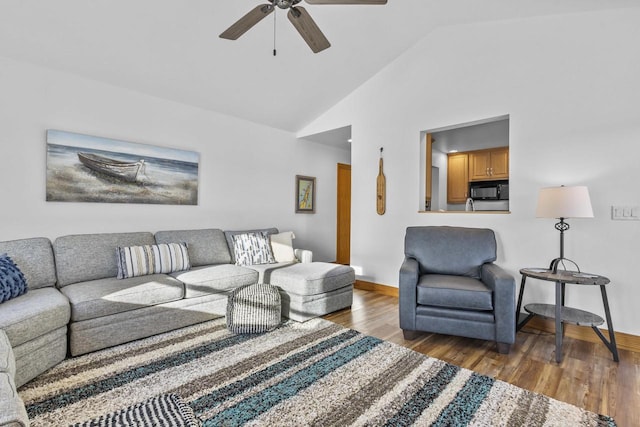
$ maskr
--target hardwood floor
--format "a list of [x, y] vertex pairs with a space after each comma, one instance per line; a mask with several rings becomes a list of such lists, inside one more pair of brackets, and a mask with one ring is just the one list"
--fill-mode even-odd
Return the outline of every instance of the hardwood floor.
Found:
[[366, 334], [383, 339], [448, 362], [510, 383], [595, 412], [612, 416], [619, 426], [640, 426], [640, 353], [619, 348], [620, 363], [614, 362], [608, 349], [601, 343], [594, 343], [565, 337], [563, 361], [559, 364], [555, 362], [555, 339], [553, 334], [525, 327], [516, 335], [516, 342], [508, 355], [498, 354], [494, 342], [435, 334], [422, 333], [413, 341], [404, 340], [398, 321], [398, 298], [374, 292], [355, 289], [353, 307], [325, 316], [324, 318]]

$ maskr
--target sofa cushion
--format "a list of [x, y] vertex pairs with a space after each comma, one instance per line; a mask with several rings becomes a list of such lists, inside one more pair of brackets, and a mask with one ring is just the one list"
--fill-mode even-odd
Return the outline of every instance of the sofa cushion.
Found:
[[9, 256], [5, 254], [0, 254], [0, 303], [22, 295], [27, 292], [27, 284], [24, 275]]
[[290, 265], [285, 268], [281, 268], [275, 269], [265, 274], [264, 281], [281, 288], [285, 291], [300, 295], [312, 295], [324, 293], [350, 285], [355, 282], [355, 272], [350, 266], [321, 262], [315, 262], [311, 263], [298, 263]]
[[293, 240], [295, 237], [294, 232], [288, 231], [270, 235], [271, 248], [276, 262], [291, 262], [296, 261], [296, 258], [293, 246]]
[[116, 254], [118, 266], [118, 273], [117, 278], [121, 279], [146, 275], [188, 270], [190, 266], [189, 256], [186, 243], [160, 243], [160, 244], [137, 246], [121, 247], [116, 248]]
[[134, 233], [114, 233], [71, 235], [59, 237], [54, 242], [53, 247], [55, 255], [56, 270], [59, 288], [75, 283], [117, 276], [117, 268], [116, 247], [140, 245], [150, 245], [156, 243], [152, 233], [144, 232], [136, 232]]
[[480, 281], [471, 277], [430, 274], [419, 277], [417, 288], [417, 303], [421, 305], [426, 305], [470, 310], [493, 310], [492, 295], [492, 291]]
[[185, 287], [185, 298], [192, 298], [227, 291], [245, 285], [257, 283], [258, 277], [258, 273], [251, 269], [230, 264], [223, 264], [210, 266], [197, 267], [188, 271], [172, 273], [171, 276], [184, 283]]
[[48, 287], [46, 288], [34, 289], [19, 297], [3, 303], [0, 309], [0, 329], [4, 329], [14, 348], [46, 333], [66, 325], [69, 321], [70, 315], [69, 301], [56, 288]]
[[258, 277], [257, 281], [260, 283], [270, 283], [270, 276], [273, 271], [284, 268], [296, 263], [297, 262], [278, 262], [271, 264], [266, 264], [252, 265], [247, 267], [258, 272]]
[[230, 264], [232, 260], [224, 233], [218, 229], [200, 229], [198, 230], [186, 230], [160, 231], [155, 233], [155, 239], [157, 243], [183, 242], [187, 243], [191, 265], [193, 267], [216, 264]]
[[223, 231], [227, 242], [228, 247], [231, 257], [231, 263], [236, 263], [234, 248], [233, 236], [235, 235], [247, 233], [265, 232], [269, 235], [278, 233], [278, 228], [266, 228], [262, 229], [240, 230], [231, 230]]
[[162, 274], [149, 275], [125, 279], [109, 278], [71, 284], [60, 290], [68, 298], [71, 305], [71, 319], [75, 322], [133, 310], [143, 307], [156, 305], [181, 299], [184, 295], [184, 288], [182, 283], [172, 277]]
[[247, 265], [269, 264], [276, 263], [272, 253], [268, 233], [262, 232], [237, 234], [232, 236], [234, 244], [235, 264], [249, 266]]
[[0, 242], [0, 254], [7, 253], [12, 259], [25, 276], [29, 289], [34, 289], [51, 286], [54, 286], [56, 281], [56, 274], [52, 247], [49, 239], [45, 238], [30, 238], [17, 240]]

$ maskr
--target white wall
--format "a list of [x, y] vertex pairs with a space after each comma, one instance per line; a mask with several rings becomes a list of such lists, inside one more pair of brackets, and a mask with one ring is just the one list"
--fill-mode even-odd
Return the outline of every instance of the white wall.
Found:
[[[317, 260], [335, 260], [336, 182], [336, 162], [350, 162], [349, 152], [297, 139], [293, 134], [207, 111], [121, 89], [75, 76], [0, 58], [0, 240], [40, 236], [52, 238], [71, 233], [146, 231], [183, 228], [190, 229], [207, 227], [237, 229], [275, 226], [282, 230], [293, 230], [297, 236], [295, 246], [312, 249]], [[57, 129], [136, 142], [196, 151], [200, 153], [199, 206], [183, 206], [45, 202], [46, 129]], [[317, 176], [317, 214], [294, 214], [295, 174]]]
[[[640, 151], [640, 116], [637, 108], [640, 97], [640, 8], [444, 28], [434, 32], [300, 133], [313, 133], [347, 123], [352, 124], [352, 226], [351, 259], [362, 279], [396, 287], [402, 259], [405, 228], [410, 225], [450, 225], [493, 228], [498, 239], [498, 262], [519, 279], [519, 268], [545, 265], [558, 254], [559, 238], [552, 219], [536, 219], [534, 215], [538, 189], [543, 186], [582, 184], [590, 188], [595, 218], [570, 220], [571, 230], [566, 233], [566, 254], [585, 270], [608, 276], [613, 283], [608, 289], [615, 330], [640, 335], [640, 310], [636, 309], [640, 295], [637, 262], [640, 251], [640, 222], [611, 221], [609, 212], [613, 204], [640, 205], [637, 174]], [[415, 201], [419, 194], [420, 131], [502, 115], [510, 114], [510, 214], [477, 214], [417, 213]], [[566, 303], [604, 316], [598, 288], [569, 286]], [[379, 146], [384, 146], [388, 209], [383, 217], [375, 213], [375, 187]], [[552, 283], [533, 281], [527, 288], [525, 301], [553, 302]]]

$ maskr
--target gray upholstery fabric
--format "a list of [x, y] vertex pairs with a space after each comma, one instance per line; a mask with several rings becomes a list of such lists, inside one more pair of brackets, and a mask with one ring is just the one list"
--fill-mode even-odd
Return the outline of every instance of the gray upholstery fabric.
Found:
[[0, 328], [0, 372], [4, 372], [10, 374], [13, 378], [15, 375], [16, 369], [14, 356], [11, 345], [7, 336], [5, 332]]
[[420, 266], [420, 274], [445, 274], [467, 276], [480, 279], [480, 266], [485, 263], [496, 261], [496, 243], [493, 231], [489, 229], [485, 229], [439, 226], [425, 226], [423, 227], [408, 227], [405, 239], [405, 257], [416, 259]]
[[216, 264], [227, 264], [232, 262], [231, 257], [225, 236], [222, 230], [216, 229], [201, 229], [199, 230], [184, 230], [160, 231], [155, 233], [155, 238], [157, 243], [179, 243], [183, 242], [187, 243], [188, 247], [189, 256], [192, 267]]
[[66, 354], [66, 331], [70, 316], [69, 302], [55, 287], [56, 279], [55, 266], [52, 247], [49, 240], [45, 238], [31, 238], [0, 243], [0, 253], [8, 253], [25, 275], [28, 289], [27, 293], [0, 304], [0, 330], [4, 331], [11, 343], [15, 357], [15, 383], [18, 387], [63, 360]]
[[19, 387], [64, 360], [67, 353], [67, 326], [65, 325], [14, 348], [14, 352], [16, 359], [16, 385]]
[[0, 373], [0, 426], [7, 427], [24, 427], [29, 426], [28, 417], [22, 400], [16, 391], [16, 387], [13, 377], [7, 373]]
[[226, 264], [200, 267], [187, 271], [171, 273], [171, 276], [184, 283], [185, 289], [185, 298], [192, 298], [207, 295], [213, 292], [219, 292], [233, 289], [239, 286], [257, 283], [258, 277], [258, 273], [251, 269], [244, 267]]
[[68, 299], [55, 288], [48, 287], [31, 290], [19, 297], [2, 303], [0, 313], [0, 328], [5, 331], [15, 351], [16, 347], [35, 338], [60, 327], [66, 326], [70, 318], [70, 311]]
[[479, 280], [464, 276], [459, 276], [428, 274], [420, 277], [417, 286], [417, 302], [421, 305], [425, 305], [473, 310], [493, 310], [492, 295], [492, 291]]
[[492, 230], [442, 226], [444, 227], [407, 227], [405, 241], [405, 258], [399, 273], [399, 299], [400, 327], [406, 331], [422, 331], [456, 335], [496, 341], [503, 344], [512, 344], [515, 340], [515, 279], [503, 269], [492, 263], [496, 258], [496, 241]]
[[477, 339], [496, 341], [495, 334], [495, 323], [490, 323], [482, 321], [468, 320], [464, 320], [456, 317], [452, 317], [423, 315], [419, 315], [416, 320], [416, 326], [418, 331], [424, 331], [442, 334], [460, 336]]
[[326, 293], [349, 285], [355, 283], [355, 271], [349, 266], [344, 265], [320, 262], [314, 262], [312, 263], [298, 263], [284, 268], [272, 270], [264, 275], [264, 281], [281, 288], [285, 291], [300, 295], [310, 295]]
[[53, 246], [55, 257], [58, 286], [62, 287], [79, 282], [117, 276], [117, 270], [116, 247], [122, 247], [154, 244], [155, 240], [153, 234], [146, 232], [136, 232], [132, 233], [114, 233], [71, 235], [59, 237], [54, 242]]
[[0, 242], [0, 254], [7, 253], [17, 265], [24, 275], [27, 283], [28, 290], [50, 286], [54, 286], [56, 281], [56, 274], [53, 253], [50, 240], [46, 238], [30, 238], [26, 239]]
[[418, 330], [416, 325], [417, 292], [416, 287], [419, 277], [419, 266], [417, 261], [412, 258], [406, 258], [401, 266], [399, 276], [399, 292], [400, 328], [404, 330], [414, 331]]
[[269, 264], [251, 265], [245, 267], [252, 269], [258, 273], [258, 277], [257, 282], [262, 283], [270, 283], [270, 274], [275, 270], [287, 267], [296, 263], [296, 260], [291, 262], [280, 262]]
[[494, 305], [496, 308], [494, 313], [496, 325], [496, 341], [504, 343], [513, 343], [515, 340], [515, 330], [510, 326], [515, 324], [516, 297], [515, 282], [514, 278], [502, 268], [494, 264], [484, 264], [481, 273], [482, 281], [493, 291], [494, 299]]
[[416, 314], [421, 317], [429, 317], [439, 319], [443, 319], [447, 318], [451, 319], [455, 319], [463, 321], [470, 320], [468, 321], [490, 323], [492, 328], [496, 320], [492, 311], [464, 310], [431, 306], [419, 305], [416, 309]]
[[184, 295], [184, 288], [182, 282], [163, 274], [155, 274], [124, 279], [108, 278], [70, 284], [60, 290], [69, 300], [71, 307], [71, 320], [75, 322], [109, 315], [137, 309], [143, 307], [156, 305], [181, 299]]
[[353, 296], [353, 285], [347, 285], [347, 286], [321, 294], [311, 295], [299, 295], [290, 292], [280, 291], [281, 295], [282, 315], [290, 319], [301, 322], [352, 306]]
[[8, 339], [3, 331], [0, 328], [0, 426], [29, 426], [28, 417], [23, 403], [17, 392], [17, 388], [14, 377], [16, 372], [13, 351]]
[[267, 232], [268, 235], [275, 234], [279, 232], [277, 228], [262, 228], [264, 229], [241, 230], [230, 230], [224, 231], [225, 239], [226, 237], [227, 244], [231, 257], [231, 263], [235, 263], [235, 256], [234, 245], [232, 236], [234, 235], [248, 233]]
[[226, 308], [227, 293], [220, 293], [198, 298], [184, 299], [168, 303], [115, 314], [94, 319], [71, 323], [69, 327], [69, 348], [71, 355], [75, 356], [161, 333], [224, 316]]

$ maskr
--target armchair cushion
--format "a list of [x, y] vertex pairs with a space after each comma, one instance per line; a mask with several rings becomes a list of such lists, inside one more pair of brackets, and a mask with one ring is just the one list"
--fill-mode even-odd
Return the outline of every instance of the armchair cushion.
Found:
[[479, 280], [470, 277], [445, 275], [430, 274], [419, 277], [417, 288], [417, 303], [421, 305], [435, 306], [468, 310], [493, 310], [492, 295], [492, 291], [484, 284]]
[[492, 230], [486, 229], [438, 226], [422, 226], [420, 227], [408, 227], [405, 239], [405, 257], [416, 258], [420, 267], [420, 274], [436, 274], [466, 276], [479, 279], [481, 266], [485, 263], [496, 261], [496, 243], [495, 236]]

